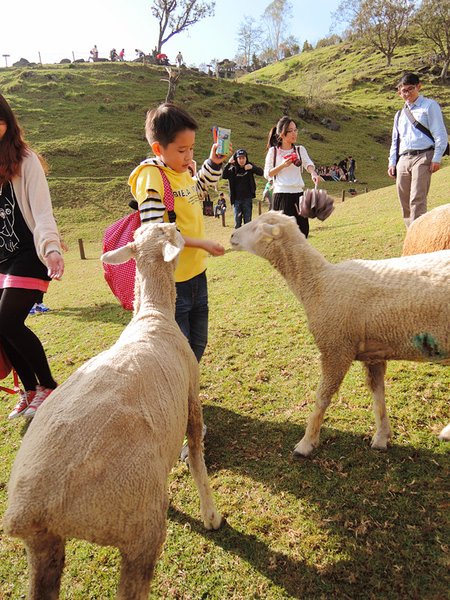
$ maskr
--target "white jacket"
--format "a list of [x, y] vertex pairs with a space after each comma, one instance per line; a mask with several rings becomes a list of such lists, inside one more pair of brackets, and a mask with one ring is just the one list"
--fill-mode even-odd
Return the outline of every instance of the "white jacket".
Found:
[[52, 250], [57, 250], [61, 252], [59, 233], [53, 213], [49, 189], [44, 170], [37, 155], [30, 150], [26, 154], [22, 162], [20, 174], [12, 178], [12, 183], [19, 207], [27, 225], [33, 234], [36, 251], [41, 261], [45, 264], [44, 255]]

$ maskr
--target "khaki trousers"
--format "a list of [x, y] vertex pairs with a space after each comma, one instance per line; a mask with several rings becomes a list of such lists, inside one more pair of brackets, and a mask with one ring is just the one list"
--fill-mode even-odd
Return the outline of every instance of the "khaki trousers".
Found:
[[423, 214], [427, 212], [427, 195], [430, 187], [431, 179], [430, 164], [435, 150], [431, 150], [415, 156], [402, 155], [397, 164], [397, 176], [396, 180], [398, 195], [402, 207], [404, 220], [407, 228], [416, 219]]

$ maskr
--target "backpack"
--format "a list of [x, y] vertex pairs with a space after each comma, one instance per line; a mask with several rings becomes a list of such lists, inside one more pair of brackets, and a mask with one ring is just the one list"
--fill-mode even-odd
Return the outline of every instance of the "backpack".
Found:
[[[125, 263], [117, 265], [103, 264], [105, 279], [114, 295], [118, 298], [122, 306], [126, 310], [133, 310], [135, 277], [136, 267], [134, 258]], [[134, 232], [140, 227], [141, 223], [139, 209], [133, 213], [124, 217], [107, 228], [104, 235], [103, 246], [103, 253], [120, 248], [133, 241], [134, 237]], [[164, 189], [164, 203], [168, 212], [170, 222], [175, 222], [176, 216], [174, 210], [174, 198], [170, 184], [162, 169], [157, 167], [160, 172], [162, 178]]]
[[0, 390], [12, 394], [19, 392], [19, 385], [18, 376], [16, 372], [13, 368], [9, 359], [2, 345], [0, 343], [0, 379], [2, 380], [6, 378], [12, 371], [13, 373], [14, 387], [11, 389], [6, 387], [0, 386]]

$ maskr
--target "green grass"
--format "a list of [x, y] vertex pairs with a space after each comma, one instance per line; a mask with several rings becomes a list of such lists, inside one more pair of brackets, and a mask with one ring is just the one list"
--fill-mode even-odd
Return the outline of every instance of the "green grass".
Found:
[[[228, 521], [219, 532], [207, 533], [200, 523], [198, 496], [187, 468], [179, 462], [171, 474], [167, 540], [152, 583], [150, 599], [305, 600], [448, 600], [450, 585], [450, 462], [448, 445], [439, 442], [436, 435], [450, 420], [449, 404], [450, 370], [442, 367], [402, 362], [389, 364], [386, 382], [387, 403], [394, 436], [387, 454], [369, 449], [374, 427], [370, 398], [359, 363], [352, 366], [326, 415], [319, 447], [308, 460], [293, 460], [290, 453], [303, 434], [319, 378], [319, 357], [301, 306], [269, 264], [250, 254], [231, 252], [232, 214], [229, 206], [225, 228], [218, 219], [206, 218], [207, 235], [227, 247], [224, 257], [209, 258], [210, 339], [201, 367], [201, 394], [208, 431], [205, 456], [217, 505]], [[60, 383], [88, 359], [113, 344], [130, 319], [107, 288], [100, 260], [103, 229], [127, 212], [129, 171], [149, 152], [143, 138], [144, 109], [164, 99], [166, 84], [159, 81], [166, 71], [134, 65], [107, 65], [52, 66], [33, 69], [0, 69], [0, 88], [17, 110], [31, 145], [44, 153], [51, 166], [50, 184], [57, 221], [69, 246], [64, 281], [52, 283], [45, 300], [53, 312], [29, 318], [29, 324], [44, 343], [54, 375]], [[336, 87], [335, 102], [313, 108], [317, 116], [347, 114], [339, 132], [329, 132], [315, 119], [300, 126], [324, 134], [327, 142], [304, 141], [311, 155], [319, 164], [353, 151], [359, 161], [358, 185], [322, 184], [336, 199], [336, 210], [326, 222], [311, 221], [310, 242], [332, 262], [354, 258], [377, 259], [400, 255], [405, 231], [395, 190], [386, 176], [387, 148], [373, 137], [388, 133], [398, 100], [383, 88], [393, 79], [387, 71], [380, 82], [358, 81], [353, 69], [373, 59], [342, 47], [342, 65], [334, 47], [323, 53], [322, 71], [345, 68]], [[177, 98], [198, 118], [201, 128], [197, 135], [196, 158], [201, 161], [209, 152], [212, 124], [232, 126], [234, 144], [246, 146], [255, 162], [262, 164], [267, 130], [285, 109], [294, 114], [306, 101], [294, 86], [305, 76], [301, 71], [276, 84], [293, 86], [291, 91], [264, 85], [216, 81], [190, 73], [181, 81]], [[117, 551], [70, 539], [61, 594], [63, 600], [113, 599], [117, 586], [120, 561]], [[26, 597], [27, 563], [23, 545], [0, 532], [0, 600]], [[0, 458], [0, 516], [6, 508], [8, 475], [26, 428], [23, 420], [6, 421], [16, 399], [5, 394], [2, 398]], [[429, 208], [448, 202], [450, 168], [444, 168], [433, 176]], [[359, 194], [341, 201], [341, 190], [355, 187]], [[83, 240], [87, 261], [79, 258], [78, 239]], [[292, 70], [300, 57], [289, 59]], [[226, 182], [220, 182], [219, 191], [227, 191]], [[307, 60], [319, 60], [322, 50]], [[259, 195], [264, 182], [257, 177]]]
[[[308, 460], [293, 460], [289, 454], [303, 434], [319, 377], [318, 353], [307, 327], [304, 311], [279, 275], [258, 257], [228, 250], [232, 224], [229, 213], [225, 229], [217, 219], [206, 218], [207, 235], [226, 244], [226, 255], [208, 260], [211, 314], [209, 344], [201, 366], [201, 394], [208, 431], [206, 459], [217, 505], [228, 521], [218, 533], [205, 532], [200, 522], [198, 497], [187, 468], [179, 462], [173, 470], [169, 484], [168, 538], [152, 584], [150, 598], [263, 600], [339, 598], [389, 600], [402, 598], [438, 600], [448, 599], [450, 555], [450, 464], [448, 447], [437, 440], [436, 434], [450, 419], [448, 396], [450, 371], [440, 366], [390, 362], [387, 375], [387, 403], [395, 436], [387, 453], [381, 454], [369, 449], [374, 426], [371, 404], [360, 365], [353, 365], [326, 416], [319, 447]], [[46, 299], [53, 312], [30, 318], [30, 325], [45, 343], [54, 374], [62, 382], [82, 363], [114, 342], [130, 318], [120, 307], [105, 284], [99, 259], [103, 226], [118, 215], [124, 203], [117, 182], [110, 182], [105, 198], [86, 204], [86, 213], [67, 197], [56, 209], [70, 247], [64, 281], [53, 283]], [[382, 258], [400, 255], [405, 230], [393, 187], [337, 201], [335, 213], [325, 222], [312, 221], [310, 242], [332, 262], [350, 258]], [[73, 539], [67, 544], [67, 563], [60, 597], [67, 600], [114, 598], [121, 561], [116, 550], [98, 547]], [[21, 542], [0, 536], [0, 576], [3, 598], [22, 598], [27, 586], [27, 563]], [[26, 429], [23, 421], [8, 422], [5, 418], [16, 401], [6, 394], [3, 399], [2, 442], [0, 449], [0, 515], [6, 507], [6, 486], [14, 456]], [[448, 167], [433, 176], [429, 207], [445, 203], [450, 176]], [[80, 261], [77, 240], [81, 230], [85, 236], [86, 261]], [[103, 215], [107, 205], [111, 218]]]

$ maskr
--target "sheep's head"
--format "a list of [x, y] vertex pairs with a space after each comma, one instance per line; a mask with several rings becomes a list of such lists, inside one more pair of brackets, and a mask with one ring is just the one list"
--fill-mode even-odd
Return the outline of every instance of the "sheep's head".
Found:
[[243, 250], [264, 257], [269, 246], [275, 240], [280, 240], [287, 235], [288, 231], [293, 231], [302, 235], [298, 228], [296, 218], [284, 215], [282, 212], [270, 211], [261, 215], [249, 223], [234, 231], [230, 239], [230, 242], [233, 250]]
[[102, 255], [101, 261], [110, 264], [121, 264], [133, 258], [140, 262], [141, 258], [145, 263], [161, 261], [168, 262], [174, 261], [178, 262], [178, 258], [180, 253], [184, 247], [184, 242], [182, 236], [177, 230], [175, 224], [163, 223], [157, 223], [157, 224], [143, 225], [134, 232], [134, 241], [116, 250], [108, 252]]

